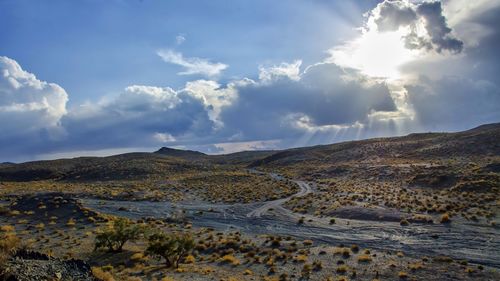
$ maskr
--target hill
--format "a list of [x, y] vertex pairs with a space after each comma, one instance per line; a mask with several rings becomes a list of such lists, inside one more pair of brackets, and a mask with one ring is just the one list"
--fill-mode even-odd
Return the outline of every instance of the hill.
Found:
[[426, 133], [412, 134], [402, 137], [380, 138], [345, 142], [327, 145], [289, 149], [278, 151], [246, 151], [223, 155], [208, 155], [197, 151], [183, 150], [163, 147], [153, 153], [130, 153], [106, 157], [82, 157], [78, 158], [28, 162], [19, 164], [6, 163], [0, 165], [0, 181], [28, 181], [54, 179], [58, 180], [81, 181], [132, 180], [191, 171], [203, 171], [213, 169], [215, 165], [230, 168], [238, 167], [243, 168], [247, 167], [268, 169], [291, 168], [307, 171], [353, 163], [396, 163], [412, 161], [428, 161], [440, 159], [461, 158], [474, 158], [495, 157], [500, 155], [500, 123], [479, 126], [468, 131], [453, 133]]
[[335, 164], [353, 162], [368, 162], [377, 163], [391, 161], [422, 160], [428, 160], [457, 157], [477, 157], [500, 156], [500, 123], [479, 126], [470, 130], [454, 133], [416, 133], [401, 137], [381, 138], [344, 142], [335, 144], [284, 150], [253, 162], [252, 167], [261, 167], [284, 166], [298, 164], [308, 165], [319, 164]]
[[207, 155], [201, 152], [189, 150], [183, 150], [165, 147], [163, 147], [153, 153], [158, 154], [166, 156], [177, 157], [179, 158], [192, 160], [201, 158], [205, 158]]

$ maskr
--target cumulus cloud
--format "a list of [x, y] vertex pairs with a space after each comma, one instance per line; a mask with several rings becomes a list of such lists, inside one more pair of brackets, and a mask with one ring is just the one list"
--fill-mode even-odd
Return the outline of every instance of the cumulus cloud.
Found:
[[427, 130], [461, 130], [485, 123], [496, 122], [500, 121], [500, 87], [498, 76], [500, 69], [500, 59], [497, 48], [500, 43], [500, 34], [497, 27], [500, 23], [500, 1], [469, 1], [456, 0], [443, 2], [443, 12], [450, 20], [450, 25], [459, 37], [463, 38], [466, 48], [461, 56], [445, 59], [432, 59], [418, 61], [406, 67], [405, 71], [417, 76], [416, 80], [407, 82], [406, 86], [408, 102], [414, 110], [417, 123]]
[[[238, 97], [231, 106], [225, 108], [221, 113], [221, 117], [224, 123], [226, 132], [234, 139], [240, 141], [287, 138], [303, 134], [309, 130], [317, 130], [326, 126], [335, 129], [333, 125], [348, 125], [360, 121], [365, 121], [370, 113], [376, 111], [392, 111], [396, 108], [385, 83], [374, 82], [370, 84], [363, 82], [363, 76], [356, 72], [353, 76], [347, 74], [340, 68], [334, 64], [328, 63], [321, 63], [310, 67], [297, 79], [286, 78], [282, 77], [271, 82], [265, 80], [247, 84], [238, 88]], [[345, 78], [349, 75], [350, 79]]]
[[152, 146], [167, 142], [174, 142], [179, 139], [183, 140], [211, 134], [215, 123], [210, 118], [203, 102], [198, 98], [185, 91], [175, 91], [170, 88], [139, 85], [128, 86], [118, 97], [95, 103], [87, 104], [73, 110], [61, 120], [62, 124], [67, 132], [67, 136], [62, 145], [86, 150], [108, 148], [143, 146]]
[[[143, 85], [132, 85], [123, 89], [118, 95], [66, 109], [68, 94], [58, 85], [41, 81], [21, 68], [15, 61], [0, 56], [0, 119], [11, 121], [0, 123], [0, 156], [60, 153], [51, 155], [74, 155], [70, 151], [115, 151], [127, 148], [169, 146], [197, 149], [213, 153], [232, 152], [245, 149], [274, 149], [431, 130], [462, 130], [481, 124], [500, 121], [500, 87], [497, 75], [500, 70], [500, 64], [497, 47], [500, 40], [498, 29], [500, 5], [487, 5], [490, 9], [460, 0], [440, 2], [391, 1], [385, 0], [367, 14], [366, 23], [358, 38], [329, 50], [331, 57], [312, 65], [303, 65], [301, 60], [258, 66], [258, 78], [221, 81], [214, 79], [228, 66], [198, 58], [184, 58], [182, 54], [171, 50], [158, 51], [163, 60], [185, 68], [180, 74], [195, 74], [207, 76], [203, 79], [187, 81], [184, 86], [176, 89]], [[467, 14], [464, 10], [456, 1], [471, 7]]]
[[52, 130], [57, 129], [60, 118], [66, 114], [66, 104], [68, 100], [68, 96], [64, 89], [56, 84], [38, 80], [35, 75], [24, 70], [21, 67], [15, 60], [5, 57], [0, 57], [0, 121], [0, 130], [2, 134], [1, 138], [23, 134], [37, 132], [41, 130]]
[[259, 69], [259, 79], [263, 82], [270, 82], [277, 79], [284, 78], [282, 77], [297, 81], [300, 79], [300, 67], [303, 61], [299, 60], [295, 60], [294, 62], [288, 63], [284, 62], [279, 65], [276, 65], [268, 67], [260, 66]]
[[186, 58], [179, 52], [169, 49], [165, 49], [163, 50], [159, 50], [157, 53], [165, 62], [181, 66], [186, 70], [178, 73], [180, 75], [189, 75], [198, 74], [210, 77], [219, 75], [220, 73], [228, 67], [228, 65], [221, 63], [213, 63], [207, 59], [201, 58], [196, 57]]
[[413, 24], [417, 19], [417, 14], [413, 7], [407, 2], [403, 1], [385, 1], [377, 5], [377, 6], [372, 12], [372, 16], [375, 23], [379, 30], [383, 32], [388, 31], [394, 31], [398, 30], [400, 26], [407, 26]]
[[386, 0], [380, 3], [370, 12], [368, 22], [368, 29], [376, 28], [379, 32], [394, 32], [404, 28], [405, 30], [403, 37], [405, 41], [405, 46], [410, 49], [436, 50], [439, 54], [443, 51], [449, 51], [455, 53], [461, 52], [463, 48], [463, 42], [452, 35], [452, 30], [448, 25], [443, 12], [441, 1], [413, 3], [405, 0]]
[[167, 133], [155, 133], [153, 136], [158, 142], [163, 143], [175, 142], [177, 140], [171, 134]]
[[449, 130], [463, 130], [479, 124], [498, 122], [500, 119], [500, 88], [494, 83], [484, 80], [473, 80], [461, 77], [453, 76], [449, 76], [436, 80], [423, 76], [413, 84], [405, 86], [408, 92], [409, 100], [415, 111], [419, 124], [428, 130], [441, 130], [445, 128]]
[[231, 104], [237, 96], [237, 91], [236, 87], [242, 83], [244, 83], [244, 81], [230, 83], [225, 87], [221, 87], [220, 83], [210, 80], [197, 80], [193, 81], [187, 82], [185, 87], [182, 91], [200, 100], [205, 106], [208, 112], [210, 119], [215, 122], [220, 126], [222, 124], [219, 118], [220, 113], [223, 107], [231, 105]]
[[458, 53], [462, 51], [463, 47], [463, 42], [455, 38], [451, 34], [452, 29], [447, 26], [446, 19], [442, 14], [441, 2], [425, 2], [417, 5], [417, 14], [421, 16], [425, 21], [425, 27], [432, 43], [435, 47], [438, 52], [441, 52], [442, 50], [446, 50]]

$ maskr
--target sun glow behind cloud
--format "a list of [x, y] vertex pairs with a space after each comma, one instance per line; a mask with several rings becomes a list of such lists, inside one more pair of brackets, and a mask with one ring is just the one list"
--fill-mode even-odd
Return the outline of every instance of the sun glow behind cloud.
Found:
[[405, 28], [401, 28], [396, 31], [385, 32], [381, 32], [375, 29], [371, 29], [362, 33], [360, 37], [341, 46], [336, 47], [330, 50], [331, 61], [343, 67], [347, 67], [360, 70], [365, 75], [376, 78], [383, 78], [392, 80], [401, 78], [400, 67], [409, 62], [413, 61], [419, 57], [419, 51], [409, 49], [405, 47], [404, 37], [409, 31]]

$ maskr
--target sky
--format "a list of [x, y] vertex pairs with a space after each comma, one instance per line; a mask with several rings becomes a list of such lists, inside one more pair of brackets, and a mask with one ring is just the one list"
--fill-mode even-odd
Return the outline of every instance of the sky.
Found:
[[101, 156], [134, 151], [153, 151], [162, 146], [197, 150], [212, 154], [227, 153], [245, 150], [279, 149], [385, 136], [396, 136], [416, 132], [465, 130], [486, 123], [500, 122], [500, 30], [500, 0], [384, 1], [313, 0], [309, 1], [232, 1], [76, 0], [0, 0], [0, 160], [13, 162], [83, 156]]

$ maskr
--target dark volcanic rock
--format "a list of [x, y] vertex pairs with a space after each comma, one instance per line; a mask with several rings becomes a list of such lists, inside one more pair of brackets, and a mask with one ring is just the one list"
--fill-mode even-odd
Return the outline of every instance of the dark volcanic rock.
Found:
[[2, 277], [6, 280], [28, 281], [35, 280], [66, 280], [70, 281], [74, 280], [85, 281], [92, 281], [96, 280], [92, 275], [90, 266], [86, 262], [79, 260], [63, 260], [49, 257], [40, 253], [23, 251], [16, 254], [16, 256], [8, 262], [6, 268]]

